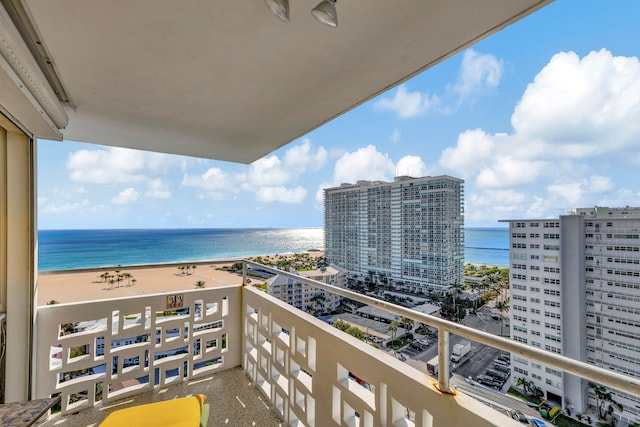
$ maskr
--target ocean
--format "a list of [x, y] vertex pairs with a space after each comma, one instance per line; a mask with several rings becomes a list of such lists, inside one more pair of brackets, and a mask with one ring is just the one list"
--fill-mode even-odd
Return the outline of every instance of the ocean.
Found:
[[[324, 230], [320, 228], [252, 229], [156, 229], [106, 230], [38, 230], [39, 245], [38, 264], [39, 271], [47, 271], [120, 266], [126, 266], [236, 258], [260, 255], [304, 252], [311, 249], [324, 250]], [[465, 233], [465, 261], [475, 263], [508, 267], [508, 228], [466, 228]]]

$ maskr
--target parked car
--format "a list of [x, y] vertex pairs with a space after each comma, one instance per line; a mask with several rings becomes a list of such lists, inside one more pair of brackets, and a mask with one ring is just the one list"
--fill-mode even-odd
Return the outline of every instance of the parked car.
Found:
[[512, 409], [509, 411], [509, 415], [514, 419], [520, 422], [520, 423], [529, 425], [529, 421], [524, 414], [520, 411], [516, 409]]
[[494, 363], [500, 365], [507, 367], [511, 366], [510, 365], [510, 362], [506, 362], [498, 358], [494, 360]]
[[511, 360], [511, 358], [509, 354], [503, 353], [496, 359], [502, 360], [500, 361], [506, 362], [510, 364]]
[[491, 369], [492, 369], [496, 370], [500, 372], [509, 373], [510, 375], [510, 368], [503, 365], [496, 364], [494, 363]]
[[415, 341], [410, 344], [410, 347], [416, 350], [420, 351], [424, 350], [425, 346], [419, 342], [417, 341]]
[[509, 374], [491, 369], [486, 369], [485, 374], [496, 379], [498, 379], [503, 382], [508, 378]]
[[479, 383], [490, 387], [499, 388], [500, 386], [498, 382], [496, 382], [494, 378], [484, 375], [480, 375], [476, 377], [476, 381]]
[[533, 417], [529, 420], [531, 427], [546, 427], [546, 423], [543, 420]]

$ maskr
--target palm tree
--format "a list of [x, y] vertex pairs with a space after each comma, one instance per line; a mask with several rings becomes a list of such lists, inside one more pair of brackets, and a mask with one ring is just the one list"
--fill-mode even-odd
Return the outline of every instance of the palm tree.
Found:
[[[598, 412], [599, 419], [604, 420], [609, 417], [613, 417], [614, 410], [623, 411], [622, 405], [617, 402], [613, 400], [611, 392], [608, 389], [601, 385], [593, 382], [589, 382], [588, 387], [593, 390], [596, 397], [596, 405]], [[606, 403], [609, 404], [606, 411], [603, 412], [603, 408]]]
[[195, 271], [197, 266], [195, 265], [194, 265], [190, 268], [192, 268], [192, 274], [195, 274]]
[[453, 300], [454, 316], [455, 316], [454, 321], [458, 321], [460, 320], [459, 311], [459, 307], [455, 306], [459, 295], [463, 288], [463, 285], [459, 283], [449, 284], [449, 288], [452, 292], [453, 296]]
[[394, 351], [394, 355], [396, 355], [395, 346], [395, 335], [398, 328], [400, 326], [400, 322], [397, 321], [399, 320], [394, 320], [388, 325], [388, 330], [391, 331], [392, 335], [392, 347]]
[[195, 287], [200, 289], [205, 288], [205, 284], [207, 283], [201, 280], [200, 280], [196, 282]]
[[135, 284], [137, 281], [138, 280], [134, 278], [130, 280], [132, 281], [131, 282], [132, 286], [135, 286]]
[[[507, 297], [507, 299], [496, 303], [495, 307], [503, 314], [505, 312], [509, 310], [509, 300]], [[500, 334], [501, 338], [503, 335], [503, 320], [504, 318], [501, 314], [500, 319], [501, 332]]]
[[408, 330], [406, 331], [411, 331], [414, 325], [414, 320], [407, 317], [402, 316], [400, 320], [401, 323], [404, 329]]
[[522, 386], [524, 392], [527, 396], [529, 393], [529, 388], [530, 382], [525, 379], [527, 378], [521, 377], [516, 377], [515, 379], [514, 377], [515, 385], [518, 386]]

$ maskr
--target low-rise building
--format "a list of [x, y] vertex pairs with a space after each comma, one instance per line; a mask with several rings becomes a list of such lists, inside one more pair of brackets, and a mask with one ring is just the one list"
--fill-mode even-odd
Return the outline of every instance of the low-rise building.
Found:
[[[277, 274], [266, 281], [268, 293], [295, 307], [315, 315], [333, 312], [339, 306], [341, 298], [337, 295], [328, 293], [323, 290], [306, 285], [299, 282], [294, 279], [285, 277]], [[328, 284], [340, 287], [346, 287], [346, 274], [345, 270], [334, 266], [328, 266], [312, 270], [297, 272], [298, 275]]]

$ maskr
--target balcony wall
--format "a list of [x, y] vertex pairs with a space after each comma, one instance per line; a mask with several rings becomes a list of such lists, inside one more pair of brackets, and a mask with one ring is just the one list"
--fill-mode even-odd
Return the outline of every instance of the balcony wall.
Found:
[[[64, 414], [140, 393], [152, 391], [156, 388], [211, 374], [216, 371], [241, 365], [241, 287], [236, 285], [199, 290], [68, 304], [57, 304], [37, 308], [36, 334], [35, 386], [36, 398], [43, 398], [55, 393], [61, 393], [62, 410]], [[64, 329], [71, 331], [75, 325], [76, 333], [65, 334]]]
[[[177, 294], [164, 294], [40, 307], [37, 316], [36, 393], [38, 398], [61, 393], [63, 414], [101, 405], [138, 394], [152, 392], [166, 386], [242, 365], [248, 375], [289, 425], [322, 426], [331, 425], [354, 426], [475, 426], [516, 425], [511, 419], [463, 395], [450, 396], [440, 393], [431, 377], [291, 306], [251, 287], [229, 286], [181, 292], [183, 311], [169, 317], [175, 308], [167, 307], [168, 298]], [[186, 347], [186, 352], [175, 352]]]
[[270, 400], [282, 417], [291, 425], [320, 426], [334, 425], [351, 426], [472, 426], [518, 425], [509, 418], [461, 394], [454, 396], [442, 394], [436, 388], [436, 382], [424, 372], [419, 371], [401, 362], [390, 355], [350, 336], [313, 317], [253, 288], [243, 288], [244, 346], [243, 367], [259, 388]]

